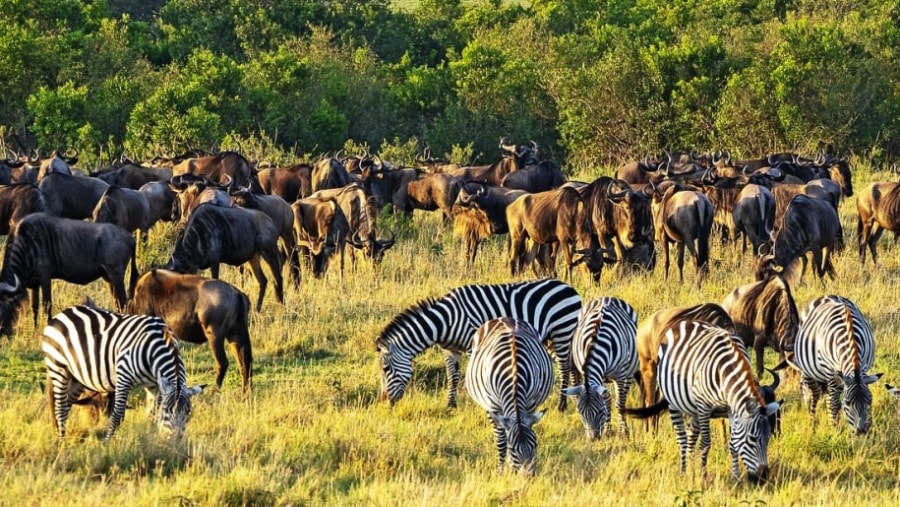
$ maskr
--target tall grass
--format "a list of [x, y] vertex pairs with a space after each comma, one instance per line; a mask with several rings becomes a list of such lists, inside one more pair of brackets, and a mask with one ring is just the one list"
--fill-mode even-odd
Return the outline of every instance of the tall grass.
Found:
[[[233, 357], [224, 388], [199, 395], [185, 439], [172, 441], [161, 439], [142, 409], [130, 410], [113, 442], [102, 444], [105, 421], [92, 421], [84, 410], [74, 409], [65, 441], [54, 436], [44, 391], [44, 369], [39, 351], [40, 331], [32, 325], [30, 312], [24, 313], [16, 336], [0, 344], [0, 501], [4, 505], [474, 505], [592, 504], [597, 505], [885, 505], [900, 501], [900, 437], [894, 430], [900, 420], [900, 403], [887, 397], [882, 381], [900, 383], [900, 320], [896, 312], [900, 251], [888, 237], [881, 240], [881, 266], [860, 269], [855, 244], [855, 198], [850, 198], [841, 209], [848, 248], [835, 259], [839, 280], [822, 283], [809, 276], [793, 291], [800, 307], [822, 293], [839, 293], [855, 301], [871, 321], [879, 344], [874, 371], [886, 374], [874, 387], [873, 431], [862, 437], [853, 436], [844, 423], [833, 428], [822, 407], [814, 422], [801, 404], [797, 374], [786, 377], [779, 392], [785, 399], [782, 435], [770, 443], [771, 481], [759, 487], [730, 479], [726, 433], [714, 422], [708, 477], [701, 477], [695, 460], [684, 475], [678, 473], [678, 448], [666, 416], [656, 435], [632, 420], [630, 440], [615, 431], [598, 442], [587, 441], [575, 410], [556, 412], [554, 395], [545, 405], [546, 415], [536, 428], [539, 442], [538, 475], [529, 480], [517, 475], [498, 475], [492, 433], [484, 412], [462, 393], [458, 409], [447, 409], [441, 354], [431, 350], [418, 358], [410, 389], [393, 409], [380, 400], [374, 337], [395, 314], [425, 296], [437, 296], [464, 283], [510, 281], [505, 262], [505, 238], [493, 238], [485, 244], [473, 269], [465, 269], [462, 247], [436, 213], [383, 220], [398, 233], [398, 244], [375, 270], [364, 261], [340, 279], [335, 265], [322, 281], [306, 275], [299, 290], [287, 290], [284, 306], [268, 293], [263, 311], [250, 317], [254, 354], [254, 387], [251, 396], [241, 396], [239, 375]], [[611, 294], [632, 303], [642, 318], [663, 307], [721, 300], [731, 289], [752, 279], [752, 262], [727, 246], [714, 245], [709, 279], [698, 290], [693, 284], [694, 268], [686, 266], [686, 284], [663, 280], [660, 272], [623, 276], [611, 269], [597, 286], [579, 272], [573, 284], [585, 299]], [[100, 281], [85, 288], [55, 281], [55, 310], [80, 302], [85, 293], [109, 308], [113, 301]], [[182, 348], [191, 383], [213, 383], [215, 366], [207, 347], [187, 344]], [[169, 230], [157, 229], [141, 258], [143, 266], [164, 261], [170, 244]], [[258, 287], [251, 274], [225, 267], [223, 277], [254, 297]], [[857, 167], [854, 181], [858, 190], [883, 176]], [[639, 404], [633, 390], [628, 405]], [[139, 392], [131, 403], [141, 406]]]

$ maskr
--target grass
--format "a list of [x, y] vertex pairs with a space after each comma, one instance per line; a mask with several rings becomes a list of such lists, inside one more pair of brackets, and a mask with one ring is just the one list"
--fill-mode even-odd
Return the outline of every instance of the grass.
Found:
[[[881, 383], [900, 383], [900, 323], [895, 302], [900, 300], [900, 249], [887, 237], [880, 242], [881, 265], [860, 270], [855, 245], [855, 198], [847, 200], [841, 210], [848, 247], [836, 260], [839, 279], [822, 284], [811, 278], [793, 291], [800, 307], [822, 293], [839, 293], [855, 301], [873, 324], [879, 349], [873, 371], [886, 373], [874, 387], [873, 428], [869, 435], [855, 438], [843, 423], [833, 428], [821, 406], [815, 425], [801, 404], [797, 374], [785, 378], [779, 393], [785, 398], [783, 434], [769, 445], [772, 481], [759, 487], [730, 479], [726, 436], [720, 423], [714, 423], [708, 478], [702, 478], [695, 460], [684, 475], [678, 473], [678, 452], [671, 426], [664, 416], [657, 435], [632, 420], [630, 440], [614, 431], [598, 443], [587, 441], [575, 410], [557, 413], [553, 395], [545, 405], [546, 415], [536, 428], [539, 442], [538, 476], [497, 475], [492, 434], [484, 413], [462, 391], [457, 410], [446, 409], [443, 366], [439, 353], [431, 350], [418, 358], [411, 388], [393, 409], [379, 399], [380, 382], [373, 339], [394, 315], [425, 296], [437, 296], [463, 283], [508, 281], [503, 238], [491, 238], [471, 271], [464, 268], [462, 247], [435, 213], [384, 220], [398, 232], [398, 243], [376, 270], [364, 262], [340, 281], [335, 268], [321, 281], [305, 275], [300, 290], [287, 289], [284, 306], [267, 293], [263, 311], [250, 317], [255, 360], [253, 394], [244, 398], [233, 357], [223, 390], [209, 390], [196, 398], [194, 416], [182, 441], [162, 440], [142, 409], [130, 410], [112, 443], [102, 444], [105, 421], [92, 421], [83, 409], [75, 409], [64, 442], [54, 436], [44, 393], [44, 370], [39, 349], [40, 334], [26, 312], [13, 339], [0, 342], [0, 505], [262, 505], [537, 505], [586, 503], [596, 505], [836, 505], [850, 500], [857, 505], [897, 504], [900, 499], [900, 435], [894, 431], [900, 417], [900, 404], [887, 396]], [[752, 279], [750, 259], [718, 245], [713, 248], [711, 276], [698, 291], [693, 284], [694, 268], [686, 266], [686, 284], [664, 281], [660, 272], [627, 276], [609, 270], [597, 287], [579, 272], [574, 284], [584, 299], [608, 295], [621, 297], [635, 306], [641, 319], [664, 307], [722, 300], [731, 289]], [[54, 281], [54, 309], [78, 303], [86, 293], [107, 308], [113, 303], [103, 283], [81, 287]], [[212, 383], [215, 365], [206, 346], [183, 346], [190, 383]], [[167, 256], [168, 231], [156, 229], [141, 262], [149, 264]], [[250, 274], [226, 267], [222, 276], [254, 297], [258, 287]], [[856, 168], [856, 188], [886, 176]], [[634, 389], [628, 405], [639, 404]]]

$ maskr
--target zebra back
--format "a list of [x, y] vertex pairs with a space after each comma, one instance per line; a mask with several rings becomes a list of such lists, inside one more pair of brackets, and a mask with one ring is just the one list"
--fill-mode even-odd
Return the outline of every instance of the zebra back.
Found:
[[579, 315], [578, 324], [573, 340], [572, 361], [584, 378], [585, 383], [600, 383], [607, 378], [621, 378], [634, 375], [638, 362], [636, 348], [637, 315], [633, 307], [621, 299], [610, 297], [605, 297], [588, 302], [583, 306]]

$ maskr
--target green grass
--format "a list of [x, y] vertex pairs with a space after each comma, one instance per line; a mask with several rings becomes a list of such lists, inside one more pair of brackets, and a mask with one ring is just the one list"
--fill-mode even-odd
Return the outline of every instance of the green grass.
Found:
[[[141, 408], [129, 411], [113, 442], [102, 444], [105, 421], [92, 421], [83, 408], [74, 410], [64, 442], [53, 435], [45, 394], [39, 334], [26, 313], [14, 338], [0, 343], [0, 505], [228, 505], [573, 505], [888, 505], [900, 502], [900, 437], [894, 429], [900, 420], [900, 405], [885, 394], [883, 381], [900, 383], [900, 319], [895, 308], [900, 295], [900, 249], [887, 237], [880, 242], [881, 266], [860, 270], [855, 245], [855, 198], [850, 198], [841, 210], [848, 247], [836, 260], [839, 280], [822, 284], [811, 278], [793, 291], [800, 307], [822, 293], [840, 293], [855, 301], [872, 322], [879, 346], [874, 371], [886, 374], [874, 387], [873, 430], [865, 437], [854, 437], [844, 423], [833, 428], [821, 408], [815, 426], [801, 404], [797, 374], [786, 377], [779, 392], [785, 398], [783, 434], [769, 445], [772, 480], [761, 488], [730, 479], [726, 436], [719, 423], [714, 423], [708, 478], [702, 478], [694, 460], [685, 475], [678, 473], [678, 451], [667, 416], [662, 419], [658, 435], [644, 431], [643, 424], [632, 421], [630, 440], [615, 432], [598, 442], [588, 442], [573, 407], [563, 414], [555, 410], [555, 395], [545, 404], [546, 416], [536, 427], [539, 441], [538, 476], [497, 475], [492, 431], [483, 412], [462, 391], [457, 410], [446, 409], [442, 356], [432, 350], [418, 358], [411, 388], [393, 409], [380, 400], [374, 336], [397, 313], [425, 296], [437, 296], [466, 282], [508, 282], [503, 237], [489, 240], [472, 271], [464, 269], [462, 248], [436, 214], [416, 214], [413, 220], [391, 219], [399, 240], [376, 271], [366, 263], [348, 270], [342, 285], [334, 267], [323, 281], [306, 276], [299, 291], [287, 290], [285, 306], [267, 295], [263, 311], [250, 317], [255, 360], [253, 394], [243, 398], [233, 357], [224, 389], [205, 392], [196, 399], [194, 415], [183, 441], [162, 440]], [[624, 277], [610, 270], [596, 287], [580, 272], [573, 283], [585, 299], [608, 295], [622, 297], [635, 307], [641, 319], [663, 307], [721, 300], [733, 287], [751, 281], [752, 263], [726, 247], [713, 247], [711, 276], [698, 291], [693, 285], [694, 267], [686, 267], [686, 285], [662, 281], [661, 266], [656, 273]], [[107, 308], [113, 303], [102, 282], [85, 288], [54, 281], [54, 309], [80, 302], [85, 293]], [[182, 348], [191, 383], [212, 383], [215, 368], [207, 347], [187, 344]], [[141, 262], [149, 264], [167, 255], [166, 231], [156, 230]], [[222, 276], [255, 298], [257, 287], [251, 276], [225, 267]], [[856, 190], [883, 176], [856, 169]], [[639, 404], [633, 389], [628, 404]]]

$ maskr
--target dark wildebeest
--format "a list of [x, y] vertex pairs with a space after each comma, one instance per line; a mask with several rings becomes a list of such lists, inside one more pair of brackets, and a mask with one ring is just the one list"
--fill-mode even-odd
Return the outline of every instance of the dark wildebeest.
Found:
[[774, 226], [774, 218], [775, 198], [769, 189], [763, 186], [754, 184], [748, 184], [740, 192], [734, 204], [732, 215], [735, 228], [733, 233], [742, 235], [743, 251], [746, 251], [747, 241], [749, 240], [752, 246], [754, 255], [759, 255], [761, 247], [769, 242]]
[[248, 186], [240, 189], [231, 189], [230, 194], [234, 204], [243, 208], [259, 210], [269, 216], [278, 231], [282, 241], [284, 257], [288, 263], [290, 275], [295, 287], [299, 286], [300, 280], [300, 268], [294, 232], [294, 214], [290, 204], [277, 195], [259, 195], [252, 192]]
[[[352, 183], [342, 188], [321, 190], [314, 193], [310, 196], [324, 199], [333, 198], [341, 208], [349, 226], [349, 234], [346, 241], [357, 250], [362, 251], [364, 257], [372, 260], [373, 264], [379, 264], [387, 250], [395, 244], [395, 235], [390, 239], [378, 239], [376, 231], [376, 214], [372, 207], [372, 202], [360, 185], [356, 183]], [[352, 261], [355, 267], [355, 255], [352, 255]]]
[[98, 202], [92, 213], [92, 221], [96, 223], [109, 223], [118, 226], [131, 233], [139, 230], [145, 241], [150, 224], [150, 208], [145, 195], [136, 190], [114, 186], [110, 186]]
[[441, 210], [446, 219], [452, 219], [452, 207], [460, 191], [461, 185], [461, 179], [446, 173], [423, 173], [415, 180], [407, 183], [407, 194], [412, 208], [427, 211]]
[[57, 173], [50, 173], [42, 179], [38, 185], [44, 195], [45, 211], [52, 215], [79, 220], [90, 219], [97, 204], [104, 193], [109, 188], [108, 184], [96, 178], [76, 176]]
[[158, 167], [144, 166], [138, 163], [126, 159], [115, 163], [110, 167], [94, 173], [90, 173], [90, 176], [95, 177], [105, 182], [110, 185], [114, 185], [123, 188], [137, 190], [147, 183], [155, 181], [166, 181], [172, 178], [173, 170], [168, 167]]
[[308, 164], [302, 163], [287, 167], [277, 167], [258, 170], [257, 177], [263, 192], [270, 195], [277, 195], [288, 203], [292, 203], [298, 199], [309, 196], [312, 192], [311, 177], [312, 167]]
[[857, 225], [857, 235], [859, 242], [859, 254], [861, 264], [865, 264], [866, 246], [870, 250], [873, 262], [877, 264], [876, 244], [884, 230], [895, 231], [895, 236], [900, 229], [900, 183], [894, 182], [876, 182], [865, 188], [857, 197], [858, 220]]
[[665, 161], [644, 159], [643, 160], [633, 161], [617, 168], [614, 179], [623, 181], [631, 185], [643, 185], [649, 183], [653, 178], [656, 182], [663, 177], [663, 172], [658, 170], [665, 165]]
[[698, 286], [708, 272], [709, 250], [709, 237], [711, 232], [713, 219], [713, 205], [704, 193], [687, 190], [678, 191], [675, 184], [667, 189], [654, 192], [652, 203], [653, 217], [657, 238], [662, 247], [664, 257], [665, 275], [667, 280], [670, 262], [669, 257], [669, 243], [677, 243], [679, 278], [683, 282], [684, 251], [686, 246], [695, 259], [698, 277]]
[[392, 205], [392, 213], [399, 213], [412, 214], [413, 207], [408, 194], [408, 186], [410, 182], [414, 181], [424, 174], [421, 170], [413, 168], [398, 168], [378, 171], [371, 174], [362, 181], [368, 194], [372, 196], [377, 210], [388, 204]]
[[140, 187], [139, 192], [143, 194], [149, 205], [148, 227], [152, 227], [152, 225], [159, 221], [164, 221], [169, 222], [173, 221], [173, 207], [177, 199], [177, 194], [169, 186], [168, 181], [158, 181], [154, 182], [150, 182]]
[[19, 169], [25, 164], [25, 160], [9, 159], [0, 159], [0, 185], [11, 185], [13, 182], [13, 171]]
[[508, 225], [506, 217], [506, 208], [518, 197], [525, 194], [525, 191], [485, 185], [477, 182], [468, 182], [461, 187], [451, 211], [454, 224], [454, 235], [463, 239], [466, 245], [466, 257], [467, 266], [471, 267], [474, 263], [480, 243], [492, 234], [504, 234], [508, 232]]
[[[561, 248], [565, 257], [567, 274], [571, 279], [571, 268], [573, 264], [573, 249], [588, 249], [592, 246], [588, 227], [583, 219], [584, 207], [580, 195], [576, 189], [565, 187], [560, 189], [532, 194], [524, 194], [511, 203], [506, 209], [509, 232], [508, 250], [510, 271], [513, 276], [522, 273], [526, 265], [534, 260], [535, 246], [541, 245], [549, 249], [549, 254], [541, 260], [545, 275], [556, 276], [555, 266], [558, 252]], [[527, 247], [528, 239], [533, 243], [532, 249]]]
[[761, 258], [756, 274], [757, 280], [763, 280], [780, 267], [787, 278], [793, 283], [795, 268], [798, 261], [802, 261], [802, 268], [798, 280], [802, 279], [802, 275], [806, 265], [806, 252], [812, 252], [815, 273], [823, 282], [826, 272], [833, 280], [836, 274], [831, 259], [831, 253], [838, 245], [843, 244], [843, 232], [836, 210], [829, 202], [804, 195], [797, 195], [790, 202], [781, 221], [776, 221], [772, 253]]
[[165, 268], [182, 273], [193, 274], [202, 269], [210, 268], [212, 277], [218, 279], [220, 263], [236, 266], [249, 262], [259, 286], [256, 310], [260, 311], [268, 281], [260, 265], [261, 256], [268, 265], [274, 280], [276, 299], [283, 304], [282, 259], [278, 248], [279, 232], [272, 220], [264, 213], [256, 210], [216, 206], [212, 204], [203, 204], [195, 209], [184, 230], [177, 238], [171, 258]]
[[134, 293], [126, 308], [127, 313], [150, 315], [162, 318], [180, 340], [195, 343], [208, 343], [217, 365], [216, 385], [221, 388], [228, 366], [225, 348], [226, 339], [230, 344], [240, 366], [242, 386], [245, 391], [250, 387], [252, 366], [252, 354], [249, 330], [249, 299], [243, 292], [223, 281], [158, 269], [154, 269], [141, 276], [136, 285]]
[[179, 230], [183, 229], [195, 209], [202, 204], [207, 203], [222, 207], [232, 207], [231, 198], [227, 191], [230, 185], [213, 183], [204, 178], [195, 178], [191, 176], [177, 176], [168, 182], [169, 188], [177, 194], [177, 198], [173, 203], [171, 213], [173, 221], [177, 221]]
[[36, 185], [27, 184], [0, 185], [0, 235], [9, 234], [24, 217], [33, 213], [44, 211], [44, 202], [43, 194]]
[[653, 246], [653, 224], [648, 196], [642, 191], [636, 192], [624, 181], [601, 176], [589, 184], [578, 189], [583, 197], [593, 232], [603, 249], [615, 249], [615, 257], [624, 265], [633, 263], [645, 269], [652, 269], [656, 261]]
[[501, 182], [502, 187], [522, 190], [533, 193], [545, 191], [560, 187], [566, 181], [557, 163], [548, 160], [544, 160], [536, 164], [524, 166], [518, 170], [511, 172], [504, 177]]
[[351, 177], [343, 163], [336, 158], [332, 157], [320, 160], [314, 164], [311, 174], [311, 188], [312, 192], [327, 189], [344, 187], [354, 181]]
[[40, 181], [49, 174], [60, 174], [70, 176], [74, 175], [71, 165], [76, 163], [78, 159], [77, 154], [70, 156], [65, 156], [59, 155], [57, 151], [53, 151], [48, 157], [41, 158], [37, 176], [37, 180]]
[[340, 206], [334, 199], [309, 197], [297, 201], [291, 205], [295, 216], [294, 229], [298, 244], [311, 265], [313, 275], [317, 278], [321, 277], [327, 270], [331, 256], [336, 252], [340, 255], [340, 279], [343, 280], [345, 243], [349, 234], [350, 226]]
[[124, 281], [126, 268], [131, 263], [130, 294], [138, 275], [136, 266], [135, 241], [129, 233], [111, 224], [99, 224], [56, 217], [43, 213], [35, 213], [27, 216], [20, 221], [14, 233], [8, 237], [0, 279], [0, 329], [10, 335], [19, 304], [25, 299], [25, 289], [32, 289], [32, 307], [35, 325], [38, 320], [39, 292], [42, 293], [43, 308], [48, 317], [52, 314], [51, 301], [51, 279], [58, 279], [77, 284], [84, 285], [100, 278], [106, 281], [120, 311], [125, 307], [127, 296]]
[[226, 187], [241, 187], [252, 183], [252, 171], [249, 161], [239, 153], [230, 151], [220, 152], [220, 153], [192, 158], [187, 158], [173, 165], [172, 170], [173, 178], [183, 175], [189, 175], [198, 178], [204, 178], [210, 182]]
[[733, 290], [722, 302], [722, 306], [732, 318], [736, 333], [748, 348], [752, 347], [756, 356], [756, 373], [758, 378], [762, 377], [764, 366], [764, 349], [767, 345], [782, 355], [782, 359], [793, 352], [794, 343], [799, 327], [799, 315], [788, 283], [782, 276], [774, 274], [764, 280], [743, 285]]

